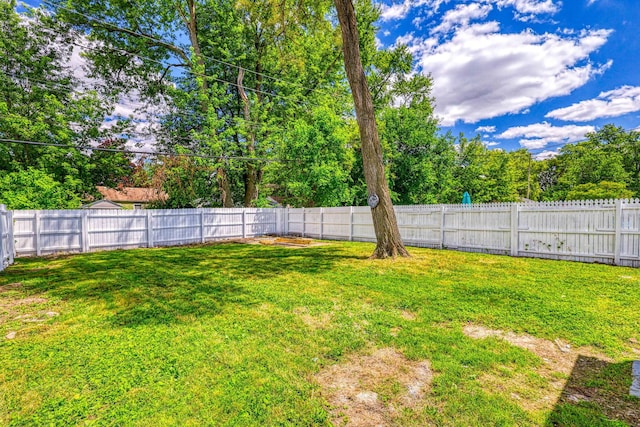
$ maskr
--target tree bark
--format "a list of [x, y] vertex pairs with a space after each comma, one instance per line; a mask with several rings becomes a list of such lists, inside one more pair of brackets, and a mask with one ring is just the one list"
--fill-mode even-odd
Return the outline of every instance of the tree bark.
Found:
[[378, 134], [372, 98], [367, 82], [361, 60], [359, 45], [359, 36], [354, 8], [351, 0], [334, 0], [337, 11], [342, 33], [345, 68], [353, 96], [360, 136], [365, 179], [369, 196], [377, 195], [379, 199], [378, 205], [371, 210], [377, 242], [377, 246], [371, 258], [383, 258], [409, 255], [402, 241], [396, 219], [384, 170], [382, 150]]
[[[188, 30], [190, 42], [192, 47], [196, 62], [202, 73], [206, 75], [204, 59], [198, 38], [198, 32], [196, 10], [196, 4], [194, 0], [187, 0], [188, 14], [188, 18], [179, 6], [177, 7]], [[219, 165], [216, 172], [223, 207], [228, 208], [234, 207], [230, 183], [224, 165]], [[208, 95], [209, 84], [206, 77], [202, 78], [202, 85], [201, 89], [204, 95], [201, 105], [202, 110], [205, 115], [209, 112]]]
[[[246, 137], [247, 149], [249, 157], [255, 157], [255, 134], [251, 120], [250, 109], [250, 102], [243, 87], [244, 69], [240, 67], [237, 81], [237, 85], [239, 94], [243, 103], [243, 108], [244, 118], [248, 128], [250, 129]], [[248, 162], [246, 166], [245, 179], [245, 185], [244, 206], [249, 207], [253, 206], [258, 197], [258, 184], [260, 177], [260, 171], [255, 165], [250, 162]]]

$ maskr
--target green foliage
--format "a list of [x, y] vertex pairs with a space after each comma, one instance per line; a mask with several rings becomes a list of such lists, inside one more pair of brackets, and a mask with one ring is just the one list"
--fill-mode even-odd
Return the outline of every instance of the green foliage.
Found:
[[462, 196], [465, 191], [469, 192], [473, 203], [500, 202], [511, 202], [518, 201], [520, 197], [518, 193], [516, 164], [513, 160], [513, 154], [508, 153], [501, 150], [489, 150], [481, 141], [479, 137], [469, 140], [460, 134], [458, 141], [457, 154], [454, 175], [458, 191], [456, 199], [449, 202], [460, 203]]
[[311, 113], [309, 119], [299, 119], [292, 123], [289, 132], [282, 141], [278, 156], [292, 160], [284, 163], [274, 163], [270, 172], [272, 181], [275, 185], [272, 194], [285, 205], [298, 206], [339, 206], [348, 204], [352, 201], [350, 173], [355, 162], [354, 151], [349, 146], [353, 130], [345, 121], [329, 108], [318, 108]]
[[43, 171], [29, 167], [27, 169], [0, 175], [0, 204], [5, 204], [8, 209], [16, 210], [21, 209], [77, 209], [80, 205], [80, 199], [75, 192], [76, 185], [58, 182], [50, 175]]
[[[328, 425], [333, 422], [324, 392], [313, 378], [318, 372], [381, 348], [394, 348], [412, 361], [427, 360], [434, 375], [424, 401], [416, 400], [417, 409], [408, 408], [398, 425], [505, 425], [542, 426], [557, 409], [526, 410], [528, 403], [537, 408], [541, 401], [555, 402], [560, 395], [556, 377], [541, 376], [551, 366], [529, 351], [497, 338], [473, 339], [463, 335], [463, 327], [472, 324], [541, 338], [568, 341], [574, 349], [588, 344], [607, 354], [613, 363], [625, 362], [623, 367], [594, 378], [600, 391], [629, 380], [628, 357], [638, 336], [640, 284], [636, 269], [414, 248], [411, 260], [367, 260], [373, 245], [344, 242], [300, 249], [232, 244], [102, 252], [57, 258], [21, 258], [0, 275], [0, 305], [5, 310], [0, 327], [0, 424], [8, 426], [66, 424], [127, 425], [222, 425]], [[608, 403], [585, 410], [564, 407], [554, 420], [585, 420], [585, 425], [606, 425]], [[381, 398], [402, 400], [407, 390], [383, 384], [374, 390]], [[505, 381], [495, 386], [487, 377]], [[567, 412], [584, 412], [579, 418]], [[14, 339], [4, 338], [13, 330]]]
[[627, 189], [625, 184], [618, 182], [603, 181], [597, 184], [592, 183], [580, 184], [570, 189], [567, 193], [566, 200], [589, 200], [612, 199], [625, 199], [630, 198], [634, 195], [633, 191]]
[[[621, 128], [613, 125], [606, 125], [599, 130], [586, 135], [586, 140], [575, 144], [567, 144], [562, 148], [558, 157], [540, 162], [537, 167], [540, 185], [543, 190], [541, 198], [549, 200], [601, 197], [619, 197], [640, 196], [640, 134], [634, 130], [628, 132]], [[608, 184], [603, 187], [599, 185], [604, 182], [608, 183], [617, 183], [615, 188]]]
[[158, 201], [151, 204], [151, 208], [190, 208], [219, 206], [220, 202], [214, 198], [215, 192], [214, 178], [215, 170], [207, 163], [192, 157], [180, 156], [162, 158], [153, 168], [152, 172], [153, 178], [152, 186], [164, 191], [168, 196], [167, 201]]
[[423, 204], [445, 202], [452, 198], [455, 188], [453, 180], [453, 167], [455, 159], [455, 147], [448, 139], [436, 136], [437, 124], [432, 114], [431, 103], [427, 100], [415, 105], [384, 109], [381, 115], [380, 135], [387, 150], [387, 166], [390, 177], [390, 187], [396, 203], [403, 204]]

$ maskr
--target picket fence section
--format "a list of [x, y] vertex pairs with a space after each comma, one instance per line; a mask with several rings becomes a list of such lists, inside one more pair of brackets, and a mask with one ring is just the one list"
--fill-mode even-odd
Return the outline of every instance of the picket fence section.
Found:
[[[604, 263], [640, 267], [640, 199], [534, 203], [510, 203], [453, 205], [395, 206], [400, 233], [406, 245], [413, 246], [450, 249], [517, 256]], [[290, 209], [286, 211], [287, 232], [312, 238], [375, 242], [375, 236], [369, 207], [341, 207], [336, 208], [310, 208]]]
[[13, 263], [14, 259], [14, 246], [13, 248], [14, 239], [12, 234], [13, 230], [12, 212], [6, 210], [5, 205], [0, 205], [0, 271], [4, 270], [8, 266]]
[[[352, 207], [281, 209], [241, 209], [112, 210], [7, 211], [0, 206], [0, 271], [13, 262], [14, 255], [45, 255], [57, 253], [88, 252], [98, 250], [180, 245], [233, 238], [247, 238], [273, 234], [286, 234], [323, 239], [374, 242], [375, 238], [370, 207]], [[640, 267], [640, 200], [616, 200], [537, 203], [513, 203], [452, 205], [395, 206], [401, 235], [408, 246], [452, 249], [518, 256], [604, 263]]]

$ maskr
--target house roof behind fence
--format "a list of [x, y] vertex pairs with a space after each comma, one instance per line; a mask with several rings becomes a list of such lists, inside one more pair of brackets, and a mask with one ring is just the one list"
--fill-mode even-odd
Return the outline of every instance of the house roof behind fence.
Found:
[[114, 202], [143, 203], [146, 203], [163, 200], [167, 200], [168, 196], [164, 191], [152, 188], [132, 187], [111, 188], [102, 186], [97, 186], [97, 189], [104, 199]]

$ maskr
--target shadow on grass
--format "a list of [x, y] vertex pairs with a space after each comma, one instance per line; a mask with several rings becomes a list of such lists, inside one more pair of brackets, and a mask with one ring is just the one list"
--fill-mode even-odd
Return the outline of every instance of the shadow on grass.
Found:
[[632, 375], [631, 361], [619, 363], [611, 363], [595, 358], [580, 355], [576, 362], [559, 400], [547, 421], [547, 427], [554, 426], [588, 426], [592, 427], [605, 426], [640, 426], [640, 399], [630, 396], [629, 391]]
[[280, 276], [294, 272], [312, 274], [331, 269], [336, 262], [356, 257], [332, 246], [297, 249], [236, 244], [211, 245], [101, 252], [48, 259], [36, 259], [22, 260], [5, 273], [7, 282], [22, 282], [30, 293], [46, 293], [66, 301], [77, 301], [94, 306], [95, 310], [104, 310], [112, 325], [130, 327], [149, 324], [169, 324], [197, 316], [217, 315], [228, 305], [252, 306], [260, 303], [247, 287], [260, 280], [276, 280]]

